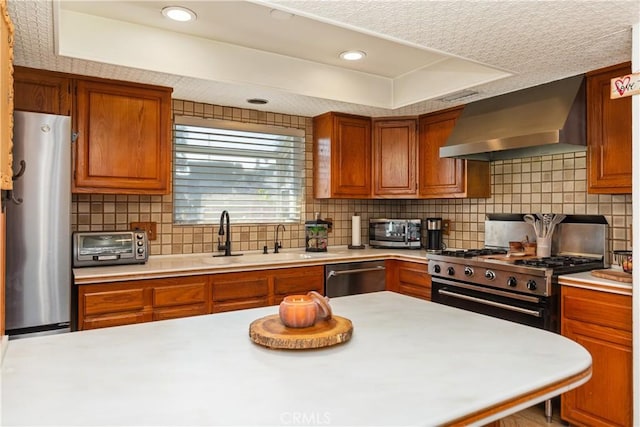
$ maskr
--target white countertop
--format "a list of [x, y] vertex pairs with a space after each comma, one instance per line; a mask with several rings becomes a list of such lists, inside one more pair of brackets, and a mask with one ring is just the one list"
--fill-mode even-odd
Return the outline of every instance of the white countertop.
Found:
[[104, 282], [205, 274], [262, 269], [318, 265], [334, 263], [387, 259], [403, 259], [409, 261], [427, 263], [426, 251], [422, 250], [359, 249], [353, 251], [346, 246], [329, 247], [327, 252], [305, 252], [304, 248], [283, 250], [279, 254], [256, 252], [247, 252], [240, 256], [220, 257], [214, 257], [210, 253], [150, 256], [147, 264], [90, 267], [78, 268], [73, 269], [75, 284], [83, 284]]
[[[601, 278], [593, 276], [590, 272], [583, 272], [574, 274], [560, 275], [558, 278], [558, 283], [563, 286], [569, 286], [578, 287], [600, 291], [625, 295], [632, 295], [632, 283], [628, 283]], [[612, 271], [618, 271], [622, 272], [622, 269], [612, 268]]]
[[[389, 292], [332, 298], [333, 313], [353, 320], [354, 332], [350, 342], [324, 349], [299, 351], [269, 350], [251, 342], [248, 335], [249, 324], [255, 319], [278, 312], [276, 307], [270, 307], [10, 341], [2, 369], [2, 425], [340, 425], [438, 425], [460, 419], [482, 410], [511, 401], [496, 414], [481, 419], [478, 425], [514, 412], [584, 383], [590, 375], [591, 356], [584, 348], [561, 335]], [[518, 404], [512, 399], [529, 395]]]

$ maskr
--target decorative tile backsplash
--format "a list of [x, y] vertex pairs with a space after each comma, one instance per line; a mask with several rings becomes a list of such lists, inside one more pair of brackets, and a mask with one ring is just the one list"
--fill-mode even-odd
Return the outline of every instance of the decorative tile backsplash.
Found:
[[[477, 248], [483, 246], [485, 213], [527, 213], [546, 212], [570, 214], [603, 214], [609, 223], [609, 249], [630, 249], [632, 214], [631, 195], [599, 195], [587, 194], [586, 153], [575, 153], [491, 162], [492, 198], [482, 199], [390, 200], [317, 200], [313, 198], [312, 177], [313, 159], [312, 122], [310, 118], [176, 100], [173, 100], [173, 114], [291, 127], [305, 130], [306, 138], [306, 191], [303, 217], [307, 220], [314, 219], [317, 212], [323, 218], [333, 220], [333, 226], [329, 238], [329, 245], [346, 245], [351, 243], [351, 216], [357, 213], [362, 217], [361, 239], [364, 244], [368, 242], [366, 229], [369, 217], [414, 218], [440, 217], [451, 220], [451, 231], [444, 243], [450, 248]], [[158, 237], [151, 244], [151, 254], [212, 253], [217, 246], [217, 233], [219, 224], [204, 226], [179, 226], [172, 223], [172, 196], [98, 195], [77, 194], [72, 197], [72, 228], [83, 231], [120, 230], [130, 229], [130, 222], [156, 222]], [[231, 212], [231, 234], [233, 251], [261, 250], [266, 244], [269, 252], [273, 251], [276, 224], [262, 225], [233, 225], [233, 212]], [[284, 249], [304, 247], [304, 223], [285, 223], [286, 231], [279, 233]]]

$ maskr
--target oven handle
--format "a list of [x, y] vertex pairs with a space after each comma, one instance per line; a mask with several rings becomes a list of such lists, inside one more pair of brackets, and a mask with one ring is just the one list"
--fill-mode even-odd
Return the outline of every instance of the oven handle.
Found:
[[449, 285], [455, 287], [463, 288], [480, 292], [496, 295], [513, 299], [517, 299], [523, 301], [536, 303], [540, 303], [540, 298], [530, 295], [523, 295], [497, 290], [496, 289], [482, 288], [477, 286], [455, 282], [440, 278], [438, 278], [433, 280], [446, 285]]
[[438, 289], [438, 294], [449, 296], [474, 302], [495, 307], [504, 309], [540, 318], [542, 315], [539, 311], [531, 310], [526, 309], [510, 305], [484, 299], [461, 294], [449, 291], [442, 289]]

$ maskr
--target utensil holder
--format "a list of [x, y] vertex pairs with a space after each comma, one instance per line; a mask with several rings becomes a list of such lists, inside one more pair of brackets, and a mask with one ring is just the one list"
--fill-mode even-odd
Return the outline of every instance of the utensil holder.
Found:
[[552, 237], [537, 237], [537, 244], [536, 253], [537, 257], [551, 257], [551, 249]]

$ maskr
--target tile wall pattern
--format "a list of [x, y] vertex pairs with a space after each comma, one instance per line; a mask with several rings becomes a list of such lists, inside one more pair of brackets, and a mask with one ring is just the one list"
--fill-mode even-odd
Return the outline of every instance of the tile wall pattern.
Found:
[[[571, 214], [603, 214], [609, 222], [609, 249], [630, 249], [632, 214], [631, 195], [597, 195], [587, 194], [586, 154], [582, 153], [537, 157], [492, 162], [492, 197], [487, 199], [391, 200], [314, 200], [312, 188], [313, 150], [312, 143], [312, 118], [296, 116], [177, 100], [173, 100], [173, 114], [291, 127], [304, 129], [306, 134], [305, 201], [303, 208], [305, 220], [313, 219], [318, 212], [322, 218], [333, 220], [333, 229], [329, 236], [330, 245], [346, 245], [351, 243], [351, 216], [357, 213], [362, 217], [361, 239], [367, 244], [366, 228], [368, 219], [377, 217], [414, 218], [441, 217], [452, 221], [451, 233], [445, 237], [445, 244], [452, 248], [477, 248], [483, 246], [485, 213], [514, 213], [547, 212]], [[72, 197], [72, 229], [84, 231], [127, 230], [131, 222], [152, 221], [157, 223], [158, 238], [151, 242], [151, 254], [212, 253], [217, 242], [217, 224], [205, 226], [179, 226], [172, 223], [172, 196], [96, 195], [77, 194]], [[233, 212], [231, 212], [233, 251], [261, 250], [265, 244], [272, 253], [276, 224], [254, 225], [233, 225]], [[281, 237], [283, 248], [304, 248], [304, 223], [285, 223], [286, 230]]]

